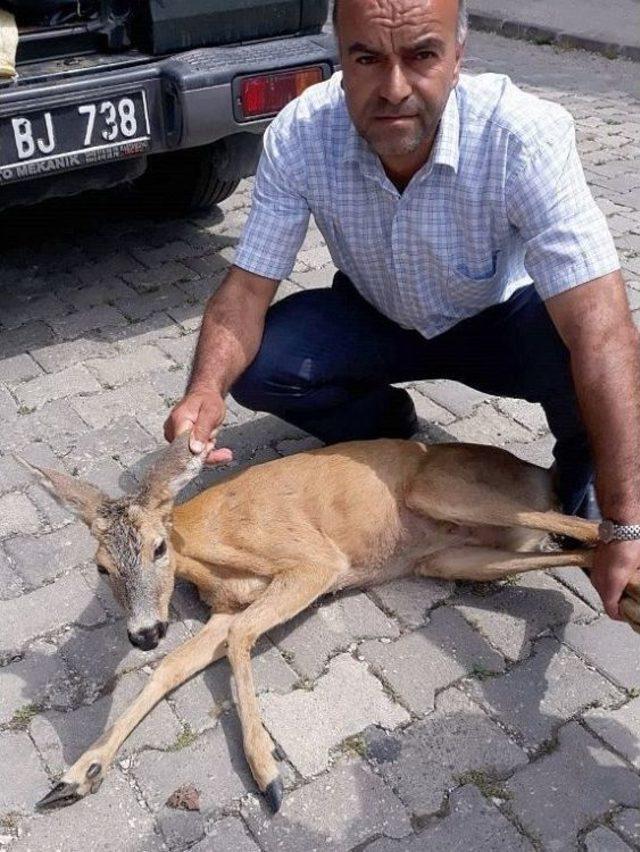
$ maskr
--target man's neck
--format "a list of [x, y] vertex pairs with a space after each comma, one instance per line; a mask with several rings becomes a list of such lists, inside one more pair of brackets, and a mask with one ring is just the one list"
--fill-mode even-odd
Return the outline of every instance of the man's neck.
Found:
[[437, 132], [437, 127], [435, 133], [416, 151], [404, 156], [391, 158], [379, 158], [386, 174], [389, 179], [402, 194], [412, 179], [423, 167], [428, 161], [432, 152]]

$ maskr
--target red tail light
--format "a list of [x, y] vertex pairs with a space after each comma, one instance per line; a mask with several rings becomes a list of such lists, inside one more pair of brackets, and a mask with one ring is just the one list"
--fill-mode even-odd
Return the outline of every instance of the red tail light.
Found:
[[298, 96], [309, 86], [322, 81], [323, 77], [322, 67], [316, 66], [300, 69], [246, 78], [241, 82], [239, 101], [244, 119], [269, 116], [278, 113], [285, 105]]

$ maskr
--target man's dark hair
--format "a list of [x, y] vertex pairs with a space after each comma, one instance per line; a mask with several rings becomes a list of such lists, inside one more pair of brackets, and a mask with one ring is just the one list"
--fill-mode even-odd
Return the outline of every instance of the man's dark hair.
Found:
[[[468, 30], [468, 19], [467, 0], [458, 0], [459, 6], [458, 13], [457, 34], [456, 32], [458, 44], [461, 44], [465, 41]], [[332, 18], [334, 29], [338, 28], [337, 27], [338, 10], [339, 0], [334, 0], [333, 5]]]

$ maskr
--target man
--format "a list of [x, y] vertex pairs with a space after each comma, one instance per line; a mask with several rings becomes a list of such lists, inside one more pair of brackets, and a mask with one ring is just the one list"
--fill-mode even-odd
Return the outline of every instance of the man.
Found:
[[[527, 95], [499, 75], [459, 76], [467, 23], [464, 6], [453, 0], [340, 0], [335, 12], [343, 75], [312, 88], [280, 114], [267, 133], [248, 223], [229, 274], [207, 306], [187, 392], [166, 421], [167, 439], [193, 426], [192, 449], [197, 453], [223, 419], [227, 392], [252, 409], [271, 412], [329, 442], [380, 437], [410, 437], [418, 425], [410, 396], [392, 383], [433, 378], [456, 379], [490, 394], [518, 397], [543, 404], [554, 437], [558, 494], [566, 512], [584, 513], [595, 462], [597, 496], [604, 516], [623, 526], [640, 523], [640, 375], [638, 343], [613, 242], [586, 185], [576, 150], [572, 119], [562, 108]], [[339, 270], [332, 288], [297, 293], [268, 309], [280, 280], [290, 274], [312, 212]], [[592, 578], [610, 617], [619, 618], [618, 603], [627, 580], [640, 566], [639, 540], [600, 543]], [[212, 451], [210, 461], [229, 458], [228, 450]]]

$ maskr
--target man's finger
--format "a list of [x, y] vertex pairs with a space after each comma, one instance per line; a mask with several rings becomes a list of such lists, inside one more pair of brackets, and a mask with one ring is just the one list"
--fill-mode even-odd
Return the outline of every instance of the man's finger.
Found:
[[233, 460], [233, 455], [232, 451], [226, 448], [220, 448], [209, 452], [205, 461], [207, 465], [227, 464]]
[[596, 577], [594, 583], [601, 597], [607, 615], [615, 620], [623, 620], [619, 610], [619, 602], [628, 581], [628, 571], [609, 570], [605, 576], [604, 580], [600, 580], [600, 577]]
[[220, 424], [220, 410], [218, 405], [205, 400], [201, 406], [192, 430], [190, 445], [191, 451], [197, 454], [203, 452], [207, 443], [211, 441], [211, 436], [214, 431]]

